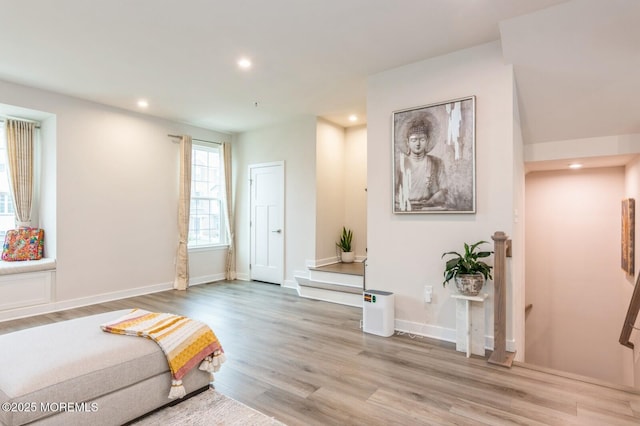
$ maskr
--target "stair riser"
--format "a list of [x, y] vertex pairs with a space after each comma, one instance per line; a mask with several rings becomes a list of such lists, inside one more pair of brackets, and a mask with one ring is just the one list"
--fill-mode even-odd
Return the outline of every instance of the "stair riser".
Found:
[[337, 273], [311, 270], [309, 273], [309, 278], [311, 281], [328, 283], [336, 285], [342, 285], [346, 286], [351, 287], [363, 288], [363, 278], [362, 276]]

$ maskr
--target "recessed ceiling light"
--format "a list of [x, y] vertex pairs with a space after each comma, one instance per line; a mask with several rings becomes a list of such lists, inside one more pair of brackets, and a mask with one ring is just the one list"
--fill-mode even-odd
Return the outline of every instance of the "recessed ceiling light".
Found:
[[358, 119], [357, 115], [353, 114], [349, 116], [349, 121], [354, 122], [358, 120]]
[[251, 68], [252, 62], [247, 58], [240, 58], [237, 63], [240, 68], [243, 69], [247, 69]]
[[569, 168], [572, 169], [579, 169], [583, 167], [583, 165], [579, 163], [571, 163], [570, 165], [569, 163]]
[[144, 99], [139, 99], [137, 103], [138, 107], [143, 108], [147, 108], [149, 106], [148, 101]]

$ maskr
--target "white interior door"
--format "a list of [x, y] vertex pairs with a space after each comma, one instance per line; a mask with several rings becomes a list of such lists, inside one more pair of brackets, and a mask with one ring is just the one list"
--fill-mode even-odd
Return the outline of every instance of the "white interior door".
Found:
[[278, 284], [282, 284], [284, 276], [284, 182], [284, 162], [253, 165], [249, 166], [250, 175], [251, 201], [250, 223], [251, 229], [251, 257], [250, 261], [251, 279], [261, 281]]

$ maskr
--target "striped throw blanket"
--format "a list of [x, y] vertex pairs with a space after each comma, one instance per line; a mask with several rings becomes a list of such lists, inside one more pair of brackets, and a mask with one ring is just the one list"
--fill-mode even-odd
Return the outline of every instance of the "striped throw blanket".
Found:
[[169, 395], [169, 399], [182, 398], [186, 393], [182, 383], [182, 378], [194, 367], [200, 362], [199, 369], [209, 372], [213, 382], [213, 373], [219, 370], [220, 366], [225, 360], [224, 352], [214, 332], [204, 323], [182, 316], [165, 313], [155, 313], [139, 309], [134, 309], [129, 313], [111, 322], [100, 325], [103, 331], [118, 334], [144, 337], [152, 340], [160, 346], [167, 359], [172, 376], [172, 385]]

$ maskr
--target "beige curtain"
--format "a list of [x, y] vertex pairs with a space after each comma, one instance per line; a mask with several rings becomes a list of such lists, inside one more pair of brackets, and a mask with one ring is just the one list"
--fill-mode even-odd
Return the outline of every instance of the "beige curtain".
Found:
[[176, 274], [173, 288], [179, 290], [187, 290], [189, 278], [188, 239], [191, 193], [191, 170], [192, 140], [191, 136], [183, 135], [180, 144], [180, 186], [179, 195], [178, 218], [179, 241], [177, 253], [176, 270]]
[[235, 240], [234, 209], [233, 210], [231, 156], [231, 145], [228, 143], [224, 143], [223, 146], [225, 185], [225, 199], [227, 218], [227, 226], [228, 248], [226, 259], [225, 275], [225, 279], [230, 280], [235, 280], [237, 276], [236, 271]]
[[7, 153], [9, 168], [10, 185], [15, 207], [16, 219], [16, 224], [18, 227], [27, 226], [31, 226], [31, 213], [33, 194], [33, 155], [34, 148], [33, 139], [35, 123], [16, 120], [7, 119], [6, 123], [7, 139]]

